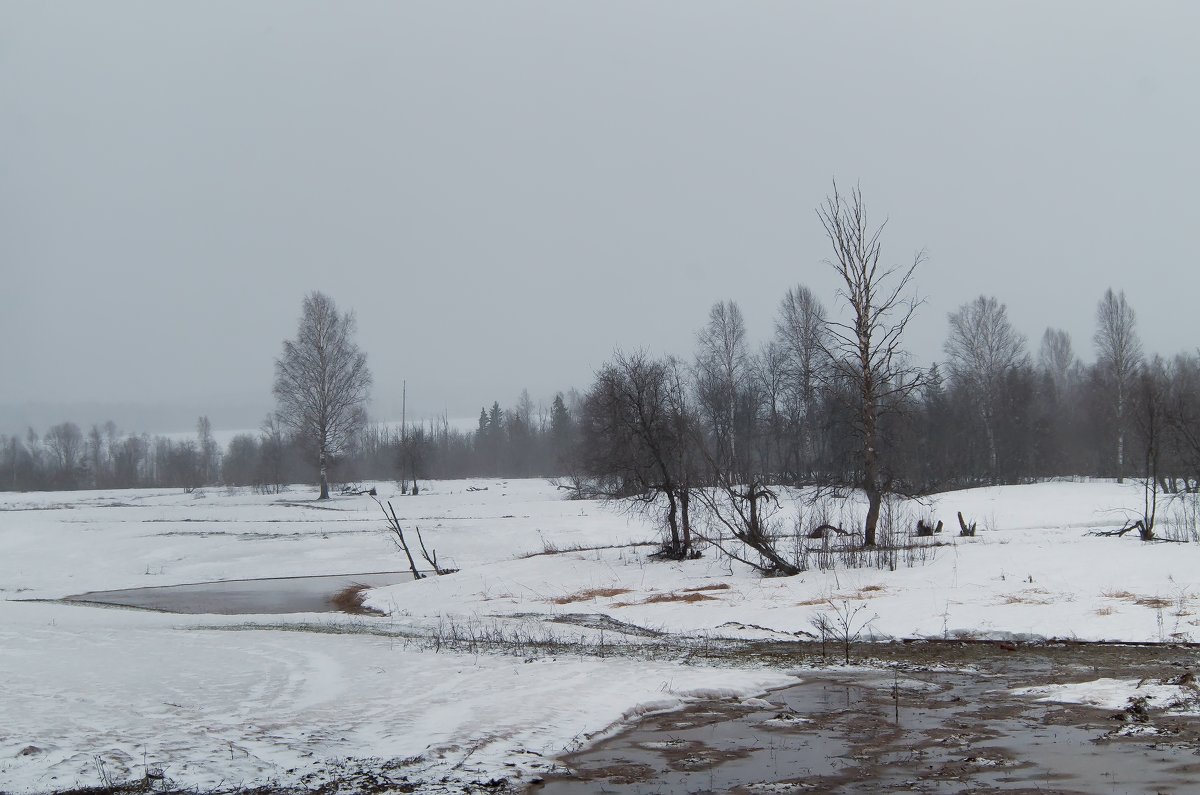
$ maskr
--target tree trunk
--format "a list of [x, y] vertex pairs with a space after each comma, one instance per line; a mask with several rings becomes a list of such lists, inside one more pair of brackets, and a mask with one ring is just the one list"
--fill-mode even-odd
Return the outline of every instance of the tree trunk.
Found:
[[[1117, 483], [1121, 485], [1124, 481], [1123, 477], [1124, 471], [1124, 447], [1125, 439], [1123, 430], [1118, 429], [1117, 450]], [[1118, 415], [1118, 422], [1121, 422], [1120, 415]]]
[[1124, 424], [1125, 404], [1124, 385], [1118, 376], [1117, 389], [1116, 412], [1117, 438], [1117, 484], [1124, 484], [1124, 459], [1125, 437]]
[[882, 494], [877, 488], [867, 488], [868, 510], [866, 517], [864, 533], [864, 545], [870, 547], [877, 546], [877, 524], [881, 512]]
[[320, 454], [320, 500], [325, 500], [329, 499], [329, 489], [327, 475], [326, 454], [323, 449]]
[[998, 475], [998, 459], [997, 450], [992, 418], [990, 410], [984, 411], [984, 423], [986, 438], [988, 446], [990, 470], [992, 483], [995, 484], [1000, 482]]
[[[864, 443], [863, 460], [863, 488], [868, 498], [868, 510], [864, 527], [864, 545], [870, 547], [876, 546], [876, 531], [882, 499], [882, 491], [879, 484], [879, 472], [877, 422], [874, 387], [869, 379], [865, 382], [863, 408]], [[868, 356], [864, 353], [864, 363]]]
[[690, 498], [689, 489], [685, 487], [681, 489], [679, 494], [681, 521], [683, 541], [683, 550], [685, 554], [690, 554], [692, 545], [691, 537], [690, 516], [689, 506]]
[[681, 546], [678, 522], [678, 515], [676, 499], [673, 488], [667, 487], [662, 490], [666, 494], [668, 501], [667, 520], [671, 535], [670, 546], [672, 555], [676, 557], [681, 557]]

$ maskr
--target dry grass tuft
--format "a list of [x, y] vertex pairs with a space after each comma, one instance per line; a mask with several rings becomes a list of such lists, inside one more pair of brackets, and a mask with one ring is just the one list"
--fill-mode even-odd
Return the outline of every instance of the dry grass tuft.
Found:
[[1054, 601], [1046, 596], [1046, 592], [1039, 589], [1030, 589], [1017, 593], [1006, 594], [1003, 598], [1003, 603], [1011, 605], [1015, 604], [1038, 605], [1045, 605], [1050, 604]]
[[684, 594], [672, 593], [655, 595], [643, 600], [642, 604], [649, 604], [671, 602], [678, 602], [693, 603], [703, 601], [712, 601], [716, 599], [706, 594], [695, 592]]
[[553, 604], [563, 605], [580, 602], [593, 600], [599, 598], [606, 598], [625, 594], [630, 592], [630, 589], [618, 588], [593, 588], [557, 598], [553, 600]]
[[348, 587], [330, 597], [330, 602], [342, 612], [358, 615], [384, 615], [381, 611], [364, 606], [365, 592], [370, 589], [368, 585], [356, 584]]
[[[1102, 592], [1101, 596], [1112, 599], [1118, 599], [1131, 602], [1137, 605], [1154, 609], [1166, 608], [1176, 604], [1173, 600], [1165, 597], [1140, 595], [1124, 590], [1115, 591], [1111, 590]], [[1181, 602], [1179, 614], [1184, 615], [1184, 606]]]
[[695, 603], [703, 601], [716, 601], [714, 597], [693, 590], [692, 592], [678, 593], [674, 592], [654, 595], [638, 602], [623, 602], [613, 605], [617, 607], [625, 607], [637, 605], [668, 603]]
[[814, 598], [795, 603], [795, 606], [802, 607], [824, 605], [828, 604], [828, 600], [824, 598]]
[[1115, 608], [1109, 606], [1105, 606], [1095, 610], [1095, 614], [1099, 616], [1104, 616], [1111, 615], [1116, 612]]
[[706, 591], [727, 590], [732, 587], [726, 583], [719, 583], [683, 589], [683, 593], [690, 593]]

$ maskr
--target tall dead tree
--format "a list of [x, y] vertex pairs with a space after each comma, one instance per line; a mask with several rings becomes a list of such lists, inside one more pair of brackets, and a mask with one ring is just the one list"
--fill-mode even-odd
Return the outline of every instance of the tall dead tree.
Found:
[[1115, 295], [1110, 287], [1097, 307], [1097, 329], [1094, 336], [1099, 366], [1110, 390], [1116, 431], [1116, 464], [1118, 483], [1123, 482], [1125, 470], [1125, 453], [1127, 408], [1142, 361], [1142, 347], [1135, 328], [1136, 314], [1126, 302], [1124, 292]]
[[893, 488], [893, 478], [881, 456], [881, 419], [884, 414], [898, 410], [908, 396], [921, 385], [921, 371], [909, 365], [900, 344], [903, 334], [921, 301], [909, 294], [913, 273], [925, 256], [919, 252], [910, 266], [880, 266], [882, 225], [872, 228], [868, 223], [861, 193], [857, 186], [847, 196], [840, 193], [835, 182], [833, 192], [817, 212], [835, 254], [828, 262], [842, 282], [837, 295], [847, 308], [848, 320], [827, 320], [822, 345], [831, 364], [831, 373], [845, 384], [854, 401], [852, 427], [858, 441], [858, 467], [854, 485], [863, 490], [869, 503], [864, 526], [864, 545], [874, 546], [883, 497]]

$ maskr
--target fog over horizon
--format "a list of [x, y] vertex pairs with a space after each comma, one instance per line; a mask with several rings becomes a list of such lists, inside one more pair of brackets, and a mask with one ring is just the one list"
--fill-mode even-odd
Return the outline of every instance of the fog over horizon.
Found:
[[752, 348], [771, 336], [778, 303], [790, 286], [807, 284], [833, 313], [838, 311], [829, 245], [814, 211], [833, 185], [860, 186], [890, 263], [905, 264], [926, 250], [914, 282], [924, 303], [904, 345], [922, 363], [941, 359], [948, 313], [981, 294], [996, 296], [1034, 354], [1047, 325], [1068, 330], [1080, 359], [1092, 361], [1095, 306], [1107, 287], [1126, 292], [1147, 354], [1171, 355], [1200, 345], [1197, 256], [1190, 240], [1200, 214], [1198, 5], [1186, 3], [654, 3], [272, 3], [0, 3], [0, 434], [72, 419], [85, 425], [111, 418], [126, 431], [186, 431], [202, 413], [219, 429], [253, 427], [272, 406], [273, 362], [297, 327], [304, 295], [318, 289], [358, 316], [360, 344], [374, 376], [371, 416], [398, 420], [406, 380], [409, 417], [475, 417], [481, 405], [512, 405], [526, 387], [536, 403], [572, 386], [584, 390], [615, 347], [689, 356], [714, 301], [735, 299], [745, 315]]

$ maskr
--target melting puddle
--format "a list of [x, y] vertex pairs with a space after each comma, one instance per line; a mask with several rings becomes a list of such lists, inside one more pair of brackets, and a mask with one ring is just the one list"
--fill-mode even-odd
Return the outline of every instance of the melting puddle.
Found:
[[771, 710], [756, 701], [749, 704], [697, 705], [679, 712], [650, 717], [626, 732], [561, 760], [575, 775], [548, 777], [535, 791], [543, 795], [574, 793], [839, 793], [916, 792], [1193, 793], [1200, 778], [1199, 736], [1195, 719], [1163, 718], [1156, 720], [1158, 737], [1120, 737], [1110, 711], [1040, 703], [1008, 695], [1005, 682], [978, 674], [922, 673], [920, 679], [875, 673], [814, 679], [770, 694]]
[[90, 592], [66, 597], [62, 601], [123, 606], [184, 614], [274, 614], [340, 611], [331, 598], [355, 584], [376, 587], [412, 581], [412, 572], [375, 572], [368, 573], [220, 581], [166, 586]]

